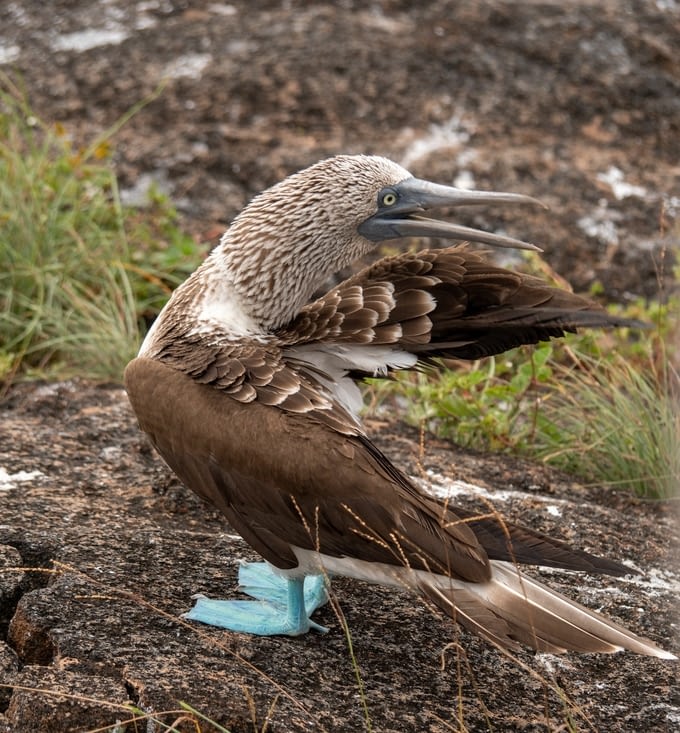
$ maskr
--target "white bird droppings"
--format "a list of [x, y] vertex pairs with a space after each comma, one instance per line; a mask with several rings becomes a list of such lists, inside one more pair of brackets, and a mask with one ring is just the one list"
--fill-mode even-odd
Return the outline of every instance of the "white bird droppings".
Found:
[[2, 467], [0, 467], [0, 491], [7, 491], [16, 488], [16, 483], [31, 481], [44, 475], [41, 471], [37, 470], [33, 471], [22, 471], [12, 474]]

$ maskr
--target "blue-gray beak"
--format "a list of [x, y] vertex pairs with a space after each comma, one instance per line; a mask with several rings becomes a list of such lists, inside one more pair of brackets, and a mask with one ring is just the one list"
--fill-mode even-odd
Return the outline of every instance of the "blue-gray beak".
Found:
[[408, 178], [397, 184], [382, 189], [378, 196], [378, 211], [362, 223], [358, 229], [360, 234], [371, 241], [377, 242], [390, 239], [417, 236], [437, 237], [478, 242], [501, 247], [542, 251], [535, 245], [510, 237], [420, 216], [419, 213], [436, 207], [490, 204], [531, 204], [547, 207], [535, 198], [520, 194], [467, 190], [450, 187], [414, 178]]

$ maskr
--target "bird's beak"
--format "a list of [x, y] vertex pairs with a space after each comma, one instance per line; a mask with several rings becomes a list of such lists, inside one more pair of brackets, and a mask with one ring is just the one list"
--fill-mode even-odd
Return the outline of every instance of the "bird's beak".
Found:
[[467, 190], [450, 187], [414, 178], [408, 178], [382, 191], [379, 198], [377, 212], [362, 223], [358, 229], [360, 234], [371, 241], [377, 242], [389, 239], [416, 236], [438, 237], [479, 242], [495, 246], [540, 251], [538, 246], [510, 237], [420, 216], [419, 213], [435, 207], [506, 203], [513, 204], [528, 203], [548, 208], [535, 198], [521, 194]]

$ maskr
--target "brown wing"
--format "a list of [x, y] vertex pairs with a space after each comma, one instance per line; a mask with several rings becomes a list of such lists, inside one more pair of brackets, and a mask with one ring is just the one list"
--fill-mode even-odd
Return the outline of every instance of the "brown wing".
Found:
[[473, 359], [499, 353], [522, 344], [530, 344], [560, 336], [579, 327], [642, 326], [637, 322], [613, 317], [593, 302], [565, 290], [548, 285], [539, 279], [497, 267], [464, 246], [438, 250], [428, 250], [385, 258], [329, 291], [326, 295], [307, 305], [293, 321], [278, 334], [284, 344], [323, 340], [330, 343], [352, 343], [393, 344], [416, 354], [423, 360], [439, 357]]
[[[334, 398], [328, 386], [329, 378], [309, 363], [289, 358], [286, 346], [320, 341], [351, 345], [392, 345], [415, 352], [424, 361], [436, 356], [475, 356], [558, 335], [578, 324], [619, 324], [583, 298], [491, 265], [462, 247], [385, 258], [309, 305], [269, 342], [233, 341], [174, 330], [180, 325], [169, 322], [155, 340], [153, 359], [138, 359], [127, 368], [126, 381], [135, 413], [165, 459], [189, 487], [221, 508], [234, 526], [255, 549], [280, 568], [296, 564], [288, 544], [379, 562], [402, 562], [467, 578], [482, 577], [488, 572], [486, 552], [493, 558], [613, 573], [626, 571], [619, 565], [568, 548], [561, 543], [521, 527], [511, 527], [453, 510], [421, 494], [365, 437], [355, 419]], [[276, 475], [258, 473], [264, 463], [275, 467]]]
[[427, 569], [468, 580], [488, 580], [489, 570], [486, 548], [492, 557], [576, 569], [618, 572], [622, 567], [578, 551], [570, 550], [563, 544], [519, 527], [497, 524], [454, 509], [420, 493], [404, 475], [362, 434], [344, 435], [323, 419], [324, 411], [294, 412], [254, 401], [241, 401], [215, 384], [203, 384], [172, 367], [151, 359], [139, 358], [129, 364], [125, 374], [126, 389], [141, 426], [167, 463], [187, 486], [219, 508], [242, 537], [266, 559], [281, 569], [295, 567], [297, 562], [289, 544], [335, 556]]
[[566, 543], [531, 529], [504, 521], [499, 517], [480, 512], [476, 513], [467, 509], [456, 507], [455, 511], [458, 521], [464, 521], [471, 528], [490, 559], [576, 570], [620, 576], [634, 574], [636, 571], [615, 561], [572, 548]]
[[314, 421], [310, 428], [309, 417], [254, 402], [246, 405], [212, 386], [199, 384], [190, 377], [156, 361], [142, 358], [130, 362], [125, 373], [126, 388], [139, 422], [167, 463], [191, 489], [220, 508], [238, 533], [265, 558], [281, 569], [298, 565], [289, 544], [332, 555], [448, 572], [456, 577], [477, 581], [489, 579], [487, 556], [465, 523], [444, 523], [412, 485], [364, 437], [340, 435], [327, 425]]
[[185, 374], [198, 384], [210, 385], [242, 405], [255, 402], [262, 405], [273, 406], [285, 411], [298, 414], [315, 414], [317, 419], [342, 434], [353, 435], [361, 432], [357, 421], [340, 405], [335, 402], [321, 383], [322, 374], [311, 365], [285, 359], [282, 350], [275, 345], [250, 341], [234, 341], [181, 331], [171, 323], [157, 340], [158, 344], [153, 353], [153, 359]]

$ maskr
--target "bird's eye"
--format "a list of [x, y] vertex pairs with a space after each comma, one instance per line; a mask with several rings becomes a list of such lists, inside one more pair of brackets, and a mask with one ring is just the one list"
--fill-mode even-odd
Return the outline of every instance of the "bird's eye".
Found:
[[393, 206], [397, 201], [397, 195], [393, 191], [389, 191], [382, 194], [381, 199], [381, 204], [384, 206]]

